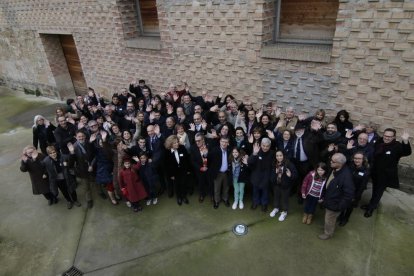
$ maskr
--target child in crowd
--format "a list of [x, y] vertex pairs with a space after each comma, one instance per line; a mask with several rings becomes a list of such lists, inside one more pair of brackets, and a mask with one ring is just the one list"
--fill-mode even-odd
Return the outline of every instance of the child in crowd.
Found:
[[248, 157], [243, 150], [239, 150], [236, 146], [232, 151], [230, 158], [232, 169], [231, 168], [234, 191], [234, 202], [231, 209], [235, 210], [239, 204], [240, 209], [244, 208], [243, 198], [245, 185], [249, 178], [249, 174], [247, 165], [247, 161]]
[[310, 225], [312, 222], [313, 216], [315, 212], [317, 204], [321, 202], [321, 197], [322, 191], [327, 179], [328, 172], [328, 168], [325, 163], [321, 162], [317, 166], [316, 170], [309, 172], [305, 178], [304, 178], [301, 191], [303, 200], [305, 199], [304, 209], [304, 213], [302, 221], [302, 223]]
[[157, 180], [156, 173], [146, 153], [142, 152], [139, 156], [139, 161], [141, 165], [141, 167], [139, 171], [140, 176], [143, 182], [145, 188], [148, 195], [147, 200], [147, 206], [151, 204], [156, 205], [158, 201], [156, 193], [156, 186]]
[[119, 173], [119, 183], [122, 191], [125, 196], [131, 204], [131, 206], [134, 212], [138, 212], [142, 210], [142, 208], [139, 203], [139, 201], [147, 197], [147, 194], [139, 176], [138, 172], [140, 169], [141, 165], [138, 158], [134, 156], [134, 160], [138, 162], [131, 166], [131, 159], [123, 159], [123, 167]]

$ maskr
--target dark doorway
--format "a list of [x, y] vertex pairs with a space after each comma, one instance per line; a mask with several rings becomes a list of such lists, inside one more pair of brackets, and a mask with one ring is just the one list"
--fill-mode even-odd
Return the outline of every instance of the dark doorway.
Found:
[[68, 68], [69, 72], [74, 88], [76, 95], [85, 95], [87, 92], [87, 85], [84, 76], [78, 53], [76, 47], [75, 42], [72, 35], [59, 35], [59, 38]]

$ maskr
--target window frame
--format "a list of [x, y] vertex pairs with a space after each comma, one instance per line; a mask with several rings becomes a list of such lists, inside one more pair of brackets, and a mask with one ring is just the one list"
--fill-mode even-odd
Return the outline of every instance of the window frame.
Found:
[[307, 44], [328, 45], [333, 45], [333, 38], [329, 40], [315, 39], [294, 39], [280, 38], [280, 18], [281, 4], [282, 0], [275, 0], [275, 9], [274, 26], [274, 30], [272, 35], [273, 37], [273, 42], [276, 43], [288, 43]]
[[[158, 24], [158, 32], [145, 32], [144, 29], [142, 18], [142, 16], [140, 6], [140, 0], [135, 0], [135, 2], [137, 13], [138, 28], [140, 32], [140, 36], [155, 37], [160, 37], [160, 33], [159, 26]], [[158, 7], [157, 9], [157, 18], [159, 22], [158, 13]], [[156, 4], [157, 4], [157, 0], [154, 0]]]

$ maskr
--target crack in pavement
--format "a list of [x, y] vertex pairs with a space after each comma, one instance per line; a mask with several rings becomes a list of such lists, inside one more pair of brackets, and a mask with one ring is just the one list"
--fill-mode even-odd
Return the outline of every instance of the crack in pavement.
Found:
[[[116, 263], [115, 263], [97, 268], [89, 271], [84, 272], [83, 271], [84, 275], [102, 270], [112, 267], [130, 262], [136, 261], [140, 259], [155, 255], [164, 253], [186, 245], [189, 245], [197, 242], [211, 239], [215, 237], [219, 236], [232, 232], [232, 229], [228, 230], [225, 230], [208, 235], [205, 236], [200, 238], [191, 240], [181, 243], [167, 247], [157, 251], [148, 253], [140, 256], [129, 259]], [[252, 227], [267, 220], [267, 218], [262, 218], [264, 219], [258, 220], [249, 224], [245, 224], [249, 227]]]

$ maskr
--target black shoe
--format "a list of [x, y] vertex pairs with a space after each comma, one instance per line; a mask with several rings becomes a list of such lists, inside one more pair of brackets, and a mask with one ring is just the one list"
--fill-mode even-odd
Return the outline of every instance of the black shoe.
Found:
[[229, 200], [225, 200], [224, 203], [224, 204], [226, 207], [230, 207], [230, 203]]
[[263, 212], [267, 212], [268, 210], [267, 205], [262, 205], [261, 209]]
[[72, 209], [73, 205], [73, 203], [71, 202], [67, 202], [67, 209]]
[[87, 208], [90, 209], [93, 207], [93, 200], [89, 200], [88, 202], [87, 200]]
[[182, 204], [182, 199], [180, 198], [177, 199], [177, 204], [181, 206]]
[[56, 204], [57, 204], [59, 200], [56, 196], [53, 200], [53, 203]]
[[73, 204], [78, 207], [82, 206], [81, 205], [81, 203], [77, 201], [74, 201]]
[[360, 209], [361, 208], [363, 210], [368, 210], [369, 208], [368, 209], [369, 205], [361, 205]]
[[49, 199], [48, 202], [48, 204], [49, 206], [53, 204], [54, 202], [54, 200], [53, 199]]
[[254, 210], [257, 208], [257, 204], [253, 203], [251, 206], [251, 209]]
[[370, 209], [366, 210], [366, 212], [364, 213], [364, 217], [368, 218], [372, 216], [373, 212], [373, 210], [371, 209]]
[[219, 207], [219, 203], [218, 202], [214, 202], [214, 206], [213, 204], [214, 209], [217, 209]]
[[341, 220], [338, 225], [342, 227], [346, 225], [348, 221], [349, 220]]
[[184, 197], [182, 201], [186, 204], [189, 204], [189, 200], [185, 197], [185, 199]]

